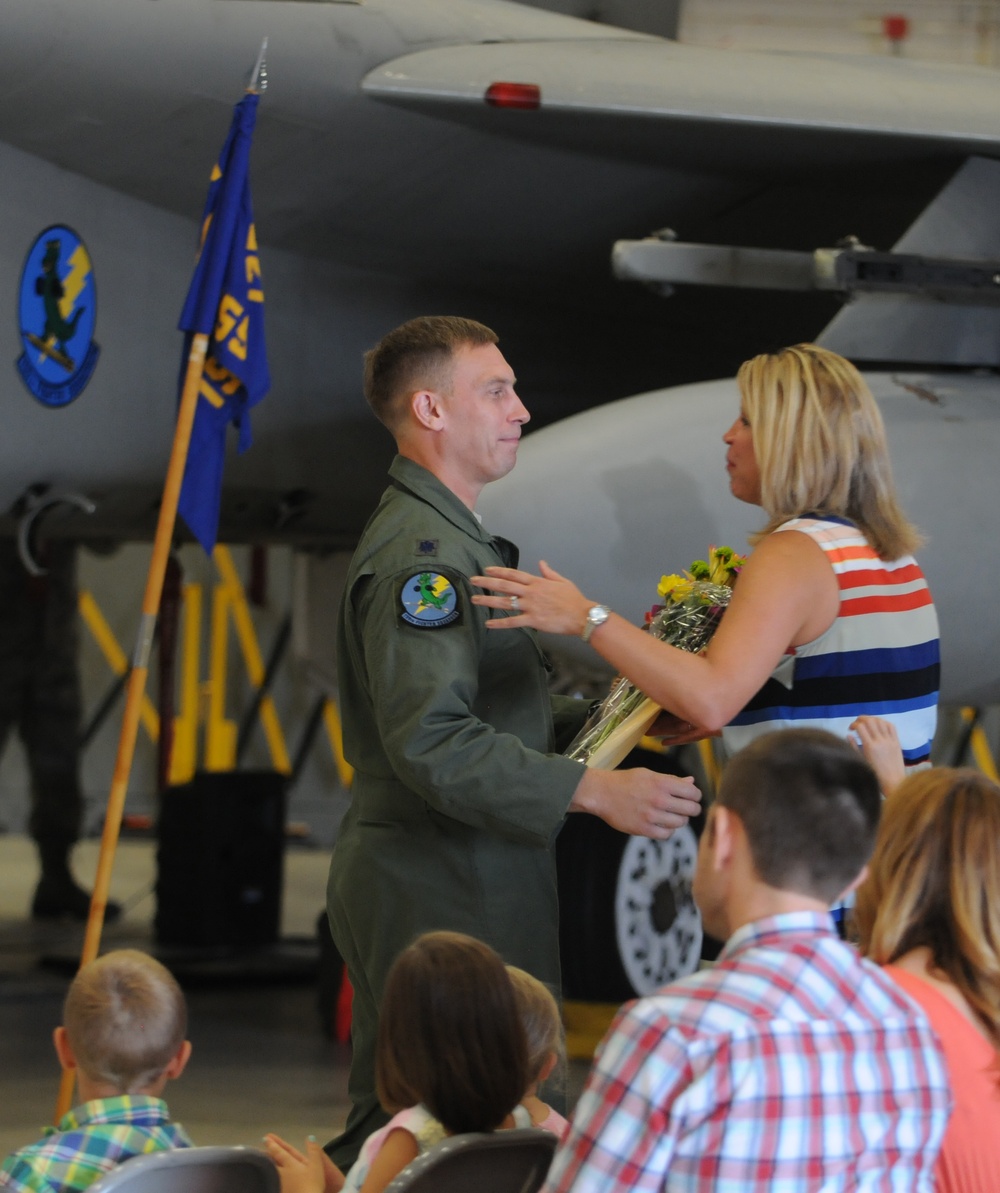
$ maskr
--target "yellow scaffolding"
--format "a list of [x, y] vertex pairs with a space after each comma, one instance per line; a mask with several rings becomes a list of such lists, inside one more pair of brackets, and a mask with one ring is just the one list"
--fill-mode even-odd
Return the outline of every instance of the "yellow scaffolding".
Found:
[[969, 707], [961, 708], [961, 719], [967, 724], [973, 724], [969, 742], [976, 766], [989, 778], [995, 782], [1000, 781], [1000, 777], [995, 760], [986, 735], [978, 720], [979, 710]]
[[[212, 558], [220, 579], [211, 592], [211, 625], [208, 654], [208, 678], [201, 682], [201, 631], [204, 597], [202, 584], [184, 584], [182, 594], [181, 678], [170, 770], [170, 784], [182, 784], [192, 780], [199, 763], [199, 731], [204, 728], [204, 768], [211, 771], [235, 770], [238, 727], [226, 714], [229, 626], [231, 621], [250, 684], [259, 693], [265, 678], [265, 666], [246, 595], [229, 548], [218, 545]], [[81, 617], [115, 675], [127, 675], [128, 660], [90, 591], [80, 591], [79, 602]], [[264, 693], [259, 703], [259, 715], [274, 770], [289, 775], [293, 767], [273, 696]], [[344, 755], [340, 717], [335, 703], [328, 698], [323, 705], [323, 723], [340, 781], [347, 788], [354, 774]], [[159, 741], [159, 717], [147, 694], [143, 696], [140, 716], [151, 742]]]

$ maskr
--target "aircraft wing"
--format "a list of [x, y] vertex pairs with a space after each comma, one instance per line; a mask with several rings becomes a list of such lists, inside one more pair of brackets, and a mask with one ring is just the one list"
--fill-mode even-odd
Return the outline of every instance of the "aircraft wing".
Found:
[[[755, 161], [758, 169], [823, 164], [833, 166], [889, 156], [988, 154], [1000, 150], [1000, 79], [995, 71], [872, 57], [721, 51], [632, 35], [614, 38], [449, 46], [415, 52], [379, 66], [363, 79], [363, 92], [383, 101], [513, 136], [651, 163], [676, 164], [678, 151], [705, 166], [714, 146], [727, 149], [717, 164], [726, 173]], [[538, 109], [500, 112], [485, 99], [489, 87], [499, 81], [534, 85], [540, 94]]]
[[[725, 373], [761, 347], [814, 336], [838, 308], [830, 295], [679, 294], [673, 304], [610, 278], [611, 244], [669, 224], [688, 240], [811, 249], [853, 232], [877, 247], [894, 243], [972, 151], [989, 157], [1000, 139], [999, 80], [992, 72], [891, 61], [705, 50], [499, 0], [374, 0], [302, 4], [271, 0], [3, 0], [5, 85], [0, 94], [0, 262], [9, 281], [0, 291], [0, 355], [12, 390], [0, 459], [0, 510], [35, 483], [99, 496], [99, 512], [85, 522], [113, 538], [147, 533], [174, 407], [180, 340], [175, 323], [188, 285], [207, 180], [245, 75], [266, 35], [271, 84], [261, 104], [252, 157], [254, 208], [264, 270], [273, 393], [254, 415], [254, 434], [265, 447], [229, 461], [226, 492], [239, 493], [223, 537], [351, 544], [381, 490], [390, 440], [365, 409], [359, 384], [361, 354], [394, 324], [419, 313], [460, 310], [498, 328], [536, 426], [583, 408], [669, 383]], [[100, 361], [84, 394], [55, 415], [32, 398], [12, 373], [21, 348], [17, 283], [30, 245], [50, 225], [69, 225], [84, 239], [93, 263]], [[493, 81], [534, 82], [541, 95], [537, 111], [488, 106], [485, 91]]]

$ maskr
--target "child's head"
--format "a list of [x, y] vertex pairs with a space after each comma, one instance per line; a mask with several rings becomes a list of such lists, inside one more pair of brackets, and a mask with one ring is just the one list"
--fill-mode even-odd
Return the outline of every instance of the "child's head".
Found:
[[166, 968], [150, 956], [135, 950], [115, 950], [82, 967], [71, 984], [64, 1004], [63, 1027], [57, 1030], [56, 1047], [62, 1061], [66, 1063], [62, 1047], [68, 1044], [70, 1061], [90, 1083], [125, 1094], [149, 1090], [170, 1076], [179, 1075], [190, 1049], [185, 1040], [187, 1025], [186, 1001], [178, 984]]
[[557, 1003], [549, 989], [534, 976], [519, 968], [508, 965], [507, 970], [514, 990], [515, 998], [526, 1036], [528, 1051], [528, 1088], [533, 1088], [547, 1079], [563, 1055], [563, 1036], [561, 1018]]
[[388, 976], [381, 1006], [376, 1063], [378, 1097], [390, 1113], [422, 1102], [450, 1133], [495, 1130], [521, 1099], [529, 1083], [526, 1042], [511, 983], [502, 960], [490, 947], [468, 936], [451, 932], [433, 932], [421, 936], [397, 958]]

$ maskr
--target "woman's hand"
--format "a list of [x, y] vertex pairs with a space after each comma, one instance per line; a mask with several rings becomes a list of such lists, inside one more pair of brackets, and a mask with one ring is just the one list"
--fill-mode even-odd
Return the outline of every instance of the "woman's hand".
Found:
[[492, 595], [473, 594], [472, 603], [489, 608], [510, 611], [507, 617], [490, 619], [486, 624], [489, 628], [504, 629], [528, 627], [545, 632], [579, 636], [584, 630], [588, 613], [594, 602], [588, 600], [572, 582], [541, 561], [539, 576], [515, 569], [492, 567], [486, 569], [488, 575], [470, 577], [471, 584], [492, 590]]
[[647, 736], [661, 740], [665, 745], [673, 746], [695, 742], [720, 735], [719, 731], [711, 731], [692, 724], [669, 712], [661, 711], [647, 732]]

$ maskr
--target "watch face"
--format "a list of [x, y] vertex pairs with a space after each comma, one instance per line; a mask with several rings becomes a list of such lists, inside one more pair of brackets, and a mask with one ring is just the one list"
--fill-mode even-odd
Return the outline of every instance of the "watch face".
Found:
[[585, 624], [581, 636], [584, 642], [589, 642], [591, 634], [594, 630], [605, 623], [608, 619], [610, 615], [610, 611], [608, 607], [601, 605], [596, 605], [591, 607], [588, 611]]

